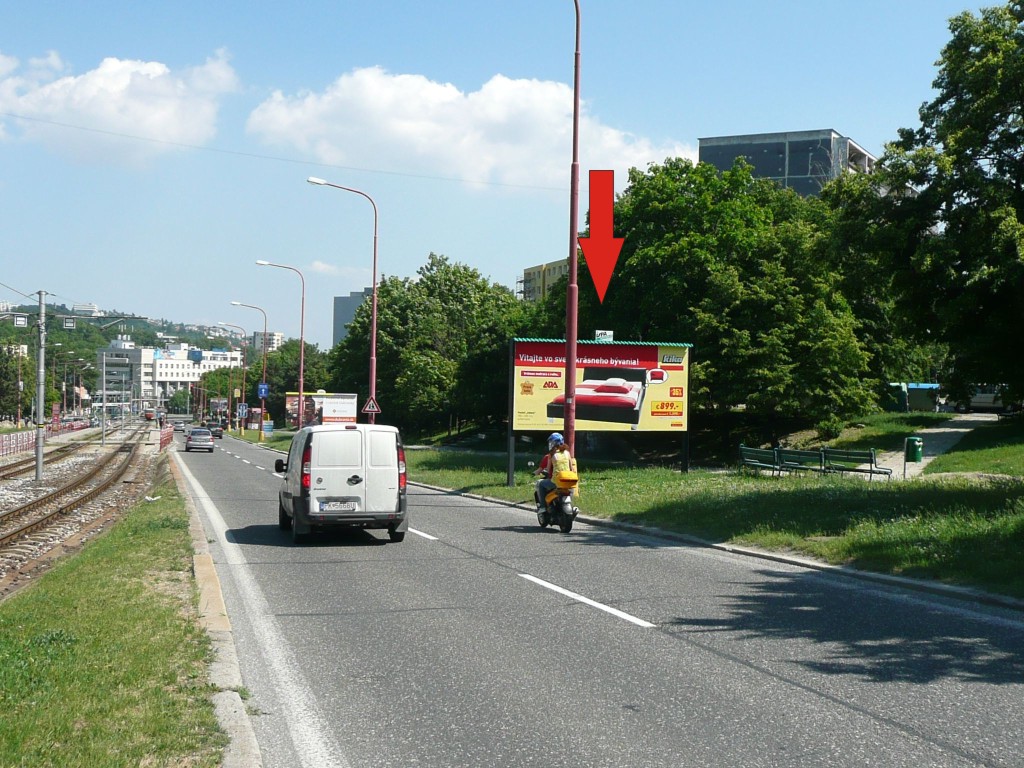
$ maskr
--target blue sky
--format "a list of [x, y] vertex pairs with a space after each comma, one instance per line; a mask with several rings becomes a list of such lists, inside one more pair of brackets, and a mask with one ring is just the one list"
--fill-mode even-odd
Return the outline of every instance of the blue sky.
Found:
[[[304, 182], [309, 175], [363, 190], [378, 203], [380, 275], [412, 276], [434, 251], [513, 288], [524, 267], [568, 256], [574, 6], [571, 0], [492, 2], [413, 0], [266, 2], [4, 0], [0, 13], [0, 303], [45, 289], [59, 303], [82, 303], [180, 322], [231, 323], [262, 331], [262, 315], [230, 304], [232, 299], [266, 308], [270, 329], [299, 337], [300, 282], [293, 272], [254, 265], [259, 258], [300, 268], [306, 281], [305, 339], [325, 349], [331, 345], [333, 298], [371, 284], [373, 210], [360, 196]], [[961, 0], [789, 0], [782, 4], [755, 0], [582, 0], [580, 222], [586, 219], [588, 170], [613, 169], [621, 191], [628, 169], [678, 155], [695, 159], [699, 137], [832, 127], [878, 156], [900, 127], [916, 127], [918, 107], [933, 96], [934, 64], [949, 37], [948, 18], [999, 3]]]

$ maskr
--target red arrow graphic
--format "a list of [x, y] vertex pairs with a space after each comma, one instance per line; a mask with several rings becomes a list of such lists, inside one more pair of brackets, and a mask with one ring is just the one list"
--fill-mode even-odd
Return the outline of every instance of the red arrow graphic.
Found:
[[613, 237], [614, 170], [591, 170], [589, 174], [590, 220], [590, 237], [578, 239], [601, 304], [603, 302], [611, 277], [617, 262], [624, 239]]

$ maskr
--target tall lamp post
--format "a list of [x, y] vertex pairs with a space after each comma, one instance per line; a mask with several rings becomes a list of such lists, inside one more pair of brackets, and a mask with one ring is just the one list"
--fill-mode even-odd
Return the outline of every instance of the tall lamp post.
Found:
[[571, 453], [575, 456], [575, 416], [576, 412], [575, 395], [577, 359], [578, 311], [577, 255], [578, 227], [579, 165], [580, 57], [580, 0], [574, 0], [575, 10], [574, 98], [572, 137], [572, 154], [570, 188], [570, 207], [569, 272], [566, 303], [566, 341], [564, 430], [565, 438]]
[[[241, 391], [245, 397], [246, 407], [248, 407], [247, 402], [248, 397], [246, 389], [246, 379], [245, 340], [247, 336], [245, 328], [241, 326], [224, 322], [218, 322], [219, 325], [234, 328], [241, 331], [243, 340], [241, 361], [242, 377]], [[244, 423], [245, 419], [237, 417], [237, 411], [236, 416], [239, 423], [239, 428], [240, 434], [244, 436], [245, 432]]]
[[[232, 300], [231, 305], [246, 307], [260, 311], [264, 319], [263, 344], [263, 368], [260, 393], [262, 393], [266, 386], [267, 344], [267, 316], [264, 309], [256, 305], [248, 304]], [[265, 396], [261, 396], [261, 408], [260, 421], [259, 442], [264, 442], [265, 438], [264, 431], [264, 424], [266, 408], [265, 401]]]
[[299, 275], [301, 284], [300, 325], [300, 364], [298, 382], [299, 395], [298, 416], [298, 427], [303, 427], [304, 407], [304, 307], [305, 290], [304, 277], [301, 271], [295, 267], [281, 264], [273, 263], [263, 260], [256, 260], [256, 265], [275, 267], [290, 270]]
[[374, 218], [372, 288], [371, 329], [370, 380], [369, 384], [370, 390], [369, 400], [363, 409], [368, 415], [370, 424], [375, 423], [375, 417], [379, 410], [376, 395], [377, 310], [378, 295], [377, 276], [378, 250], [378, 210], [375, 202], [370, 195], [360, 190], [332, 183], [316, 177], [308, 177], [307, 182], [315, 185], [326, 186], [360, 195], [369, 201], [373, 208]]

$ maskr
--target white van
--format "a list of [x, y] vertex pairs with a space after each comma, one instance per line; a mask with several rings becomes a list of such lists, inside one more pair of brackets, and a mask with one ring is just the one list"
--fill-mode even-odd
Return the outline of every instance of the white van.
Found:
[[407, 502], [407, 479], [404, 449], [398, 431], [394, 426], [344, 423], [303, 427], [293, 436], [287, 459], [277, 459], [274, 470], [284, 475], [279, 495], [279, 528], [292, 531], [294, 541], [300, 542], [314, 529], [345, 527], [387, 529], [391, 542], [402, 542], [408, 527]]

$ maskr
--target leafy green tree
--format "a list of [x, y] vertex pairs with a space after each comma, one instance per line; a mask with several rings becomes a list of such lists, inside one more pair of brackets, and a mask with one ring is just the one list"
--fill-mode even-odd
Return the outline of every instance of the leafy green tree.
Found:
[[177, 391], [167, 400], [166, 405], [169, 413], [178, 414], [183, 414], [187, 413], [190, 399], [188, 392], [186, 388], [182, 388]]
[[0, 344], [0, 418], [14, 418], [18, 411], [19, 397], [19, 360], [15, 350], [10, 348], [8, 344]]
[[936, 98], [919, 109], [920, 127], [900, 130], [899, 139], [888, 146], [873, 178], [874, 194], [862, 217], [875, 228], [873, 247], [886, 256], [904, 329], [920, 340], [938, 340], [948, 345], [950, 359], [949, 382], [962, 392], [970, 382], [1004, 383], [1011, 387], [1011, 397], [1024, 395], [1024, 358], [1007, 352], [1006, 337], [1016, 332], [1024, 318], [1024, 190], [1022, 91], [1024, 80], [1024, 3], [1013, 0], [1002, 6], [986, 8], [977, 16], [967, 11], [950, 20], [951, 39], [941, 51]]
[[[506, 408], [508, 339], [518, 330], [522, 306], [508, 288], [488, 281], [476, 270], [431, 253], [426, 264], [418, 270], [417, 280], [386, 278], [378, 284], [377, 373], [377, 397], [383, 420], [417, 432], [464, 420], [485, 421], [503, 416]], [[367, 300], [359, 308], [346, 337], [329, 355], [332, 387], [341, 392], [358, 392], [361, 403], [368, 394], [371, 301]]]
[[[618, 340], [688, 342], [695, 345], [691, 374], [691, 403], [700, 408], [721, 410], [741, 405], [754, 412], [813, 419], [860, 414], [873, 403], [872, 383], [867, 376], [868, 355], [856, 334], [856, 319], [821, 255], [823, 209], [819, 200], [805, 199], [766, 180], [753, 178], [748, 165], [741, 161], [724, 174], [707, 164], [695, 165], [685, 159], [670, 159], [643, 172], [632, 170], [629, 186], [615, 205], [616, 234], [626, 240], [604, 303], [598, 303], [583, 261], [580, 265], [579, 337], [586, 338], [599, 328], [614, 330]], [[554, 333], [564, 333], [564, 295], [556, 291], [548, 300], [543, 322]]]

